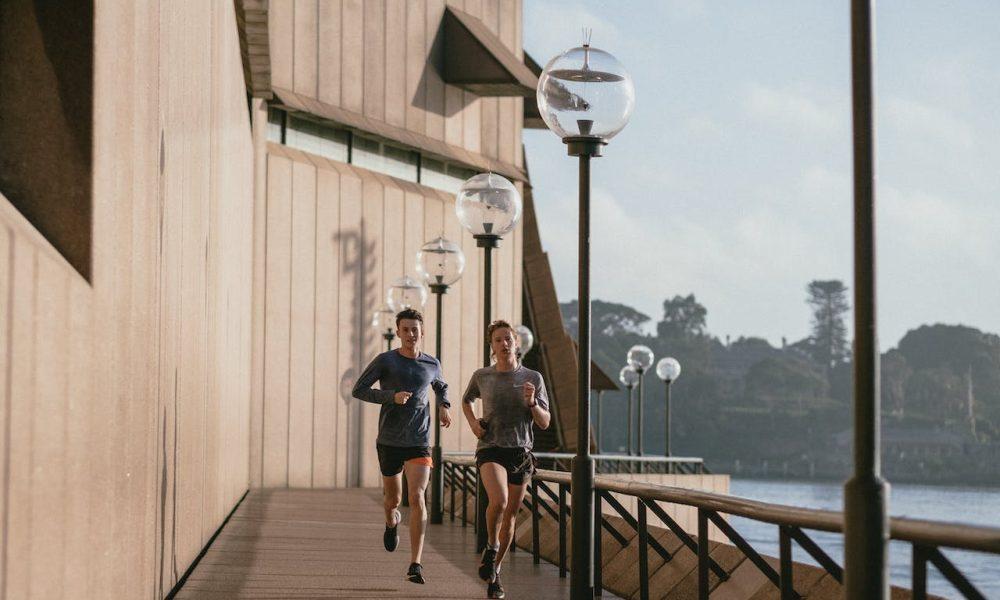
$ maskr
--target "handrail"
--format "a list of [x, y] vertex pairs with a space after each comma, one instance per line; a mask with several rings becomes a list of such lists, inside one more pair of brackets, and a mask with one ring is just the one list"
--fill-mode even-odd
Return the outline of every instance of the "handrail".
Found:
[[[649, 508], [658, 513], [663, 511], [654, 503], [663, 502], [688, 506], [698, 509], [699, 523], [698, 539], [707, 539], [709, 521], [713, 523], [750, 558], [755, 558], [763, 572], [781, 589], [783, 598], [797, 598], [791, 582], [791, 540], [796, 541], [819, 561], [823, 567], [840, 582], [843, 570], [801, 530], [806, 529], [840, 533], [844, 532], [844, 516], [841, 512], [797, 507], [753, 500], [715, 493], [622, 479], [611, 476], [596, 475], [594, 489], [604, 493], [618, 493], [639, 499], [640, 519], [631, 528], [645, 531], [645, 509]], [[937, 549], [941, 547], [982, 552], [1000, 555], [1000, 528], [899, 517], [889, 517], [889, 538], [913, 544], [914, 551], [913, 580], [913, 598], [926, 598], [926, 564], [933, 564], [967, 599], [983, 597]], [[782, 542], [782, 568], [779, 574], [765, 564], [747, 542], [720, 517], [719, 513], [742, 517], [779, 526]], [[699, 597], [708, 597], [708, 570], [719, 568], [707, 555], [707, 546], [697, 545], [699, 560]], [[571, 487], [572, 479], [568, 472], [538, 469], [532, 479], [558, 485], [561, 491]], [[475, 469], [475, 460], [466, 453], [449, 453], [445, 458], [454, 468]], [[666, 525], [678, 534], [687, 535], [669, 518]], [[537, 520], [537, 492], [533, 492], [532, 505]], [[642, 597], [648, 597], [648, 581], [642, 585]], [[641, 542], [640, 559], [645, 557], [645, 544]], [[560, 516], [560, 536], [562, 536], [562, 516]], [[538, 541], [534, 540], [536, 559]], [[642, 541], [648, 537], [643, 532]]]
[[[758, 501], [727, 495], [649, 483], [623, 480], [597, 474], [595, 478], [595, 488], [637, 497], [708, 509], [768, 523], [838, 533], [842, 533], [844, 528], [843, 513], [829, 510], [811, 509]], [[1000, 554], [1000, 528], [987, 527], [890, 516], [890, 537], [901, 541]], [[558, 484], [571, 485], [571, 476], [566, 472], [539, 470], [533, 475], [541, 480]], [[475, 466], [474, 460], [448, 456], [457, 465]]]
[[[595, 460], [608, 460], [628, 462], [661, 463], [693, 463], [704, 464], [704, 459], [699, 457], [653, 456], [635, 456], [615, 454], [592, 454], [591, 457]], [[577, 455], [569, 453], [532, 452], [536, 458], [555, 459], [572, 459]], [[452, 457], [474, 456], [474, 451], [455, 451], [446, 454]]]

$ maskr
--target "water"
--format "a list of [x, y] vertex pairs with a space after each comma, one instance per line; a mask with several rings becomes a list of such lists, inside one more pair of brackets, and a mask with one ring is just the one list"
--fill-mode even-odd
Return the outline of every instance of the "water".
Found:
[[[891, 486], [889, 507], [890, 515], [996, 527], [1000, 527], [1000, 488], [945, 487], [899, 484]], [[730, 494], [750, 499], [794, 506], [843, 511], [843, 488], [841, 484], [808, 482], [735, 479], [730, 484]], [[1000, 600], [1000, 555], [944, 549], [943, 553], [986, 598]], [[750, 542], [753, 547], [763, 554], [777, 557], [779, 552], [777, 526], [733, 516], [730, 521], [734, 528]], [[892, 585], [911, 588], [911, 547], [909, 543], [893, 541], [890, 545], [890, 570]], [[806, 531], [837, 563], [843, 565], [843, 535], [814, 531]], [[948, 598], [963, 597], [937, 571], [933, 565], [928, 565], [928, 592]], [[796, 561], [816, 564], [808, 554], [793, 542], [793, 556]]]

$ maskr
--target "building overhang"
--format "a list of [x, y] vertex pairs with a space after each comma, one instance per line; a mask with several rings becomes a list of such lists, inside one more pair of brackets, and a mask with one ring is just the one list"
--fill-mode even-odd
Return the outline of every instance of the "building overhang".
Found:
[[480, 20], [456, 8], [447, 6], [442, 23], [443, 51], [441, 74], [445, 82], [481, 96], [492, 97], [520, 96], [534, 98], [539, 78]]
[[269, 51], [268, 12], [267, 0], [236, 0], [235, 5], [239, 38], [245, 83], [249, 94], [256, 98], [272, 99], [273, 95], [271, 89], [271, 71]]

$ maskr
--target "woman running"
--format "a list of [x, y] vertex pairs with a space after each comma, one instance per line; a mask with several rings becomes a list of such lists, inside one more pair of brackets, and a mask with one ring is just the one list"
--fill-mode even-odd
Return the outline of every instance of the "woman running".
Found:
[[[550, 422], [549, 404], [543, 380], [539, 373], [521, 365], [517, 359], [517, 338], [511, 325], [499, 319], [488, 326], [487, 335], [496, 364], [478, 370], [473, 374], [463, 397], [463, 412], [473, 433], [479, 440], [476, 453], [477, 465], [489, 499], [486, 517], [488, 540], [479, 569], [479, 576], [488, 583], [487, 592], [488, 598], [505, 598], [499, 575], [502, 562], [511, 542], [517, 514], [534, 468], [532, 424], [546, 430]], [[477, 419], [473, 411], [473, 404], [478, 397], [483, 400], [483, 419]]]

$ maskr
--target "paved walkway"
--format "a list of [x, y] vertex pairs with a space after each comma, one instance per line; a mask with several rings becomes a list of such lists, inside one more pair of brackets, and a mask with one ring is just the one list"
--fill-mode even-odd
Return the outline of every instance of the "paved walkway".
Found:
[[[382, 545], [383, 522], [380, 489], [344, 489], [340, 490], [256, 490], [250, 492], [178, 594], [177, 599], [282, 598], [312, 599], [327, 598], [485, 598], [485, 584], [477, 578], [478, 557], [474, 552], [474, 529], [446, 519], [443, 525], [428, 525], [423, 561], [427, 585], [411, 584], [403, 578], [409, 563], [408, 528], [400, 527], [400, 545], [395, 553], [386, 553]], [[505, 560], [503, 581], [509, 599], [543, 600], [569, 597], [569, 579], [559, 579], [557, 567], [547, 563], [533, 565], [530, 553], [519, 550]]]

